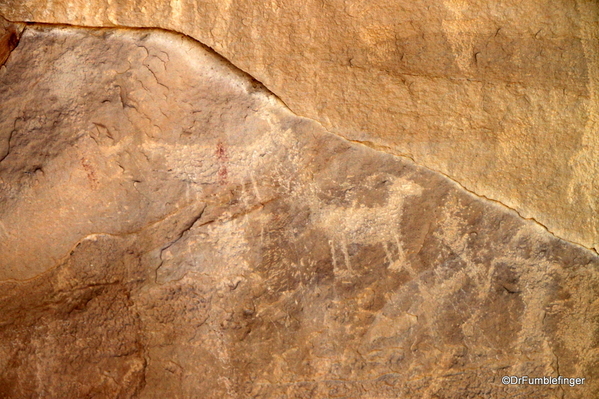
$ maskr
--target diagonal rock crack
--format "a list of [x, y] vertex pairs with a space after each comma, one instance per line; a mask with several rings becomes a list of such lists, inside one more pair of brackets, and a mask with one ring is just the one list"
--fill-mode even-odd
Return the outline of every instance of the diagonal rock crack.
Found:
[[[596, 248], [586, 246], [581, 243], [567, 239], [556, 234], [545, 225], [533, 217], [525, 217], [516, 209], [499, 200], [478, 193], [468, 188], [454, 178], [438, 170], [417, 162], [411, 154], [403, 153], [388, 146], [378, 144], [371, 141], [367, 141], [350, 139], [325, 127], [322, 123], [315, 119], [302, 115], [297, 114], [289, 105], [263, 83], [211, 47], [193, 37], [179, 31], [155, 27], [135, 27], [119, 25], [103, 26], [85, 26], [73, 24], [65, 24], [43, 23], [32, 21], [8, 21], [14, 24], [20, 24], [77, 28], [86, 30], [97, 29], [113, 29], [133, 31], [157, 31], [175, 34], [190, 40], [217, 57], [234, 71], [250, 81], [255, 91], [262, 91], [276, 100], [285, 109], [296, 117], [311, 121], [328, 133], [350, 143], [367, 147], [372, 150], [400, 158], [425, 169], [441, 175], [465, 191], [481, 200], [490, 202], [509, 210], [521, 219], [537, 225], [553, 237], [597, 254], [598, 252]], [[190, 227], [200, 218], [201, 214]]]

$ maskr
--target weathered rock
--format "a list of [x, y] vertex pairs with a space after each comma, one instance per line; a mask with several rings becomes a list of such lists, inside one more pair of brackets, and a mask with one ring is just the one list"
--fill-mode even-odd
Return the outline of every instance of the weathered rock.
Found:
[[419, 163], [450, 176], [474, 192], [498, 200], [545, 225], [558, 236], [595, 248], [599, 242], [598, 191], [593, 179], [599, 170], [597, 137], [599, 108], [597, 97], [599, 73], [599, 8], [594, 0], [560, 1], [549, 0], [471, 1], [402, 1], [376, 0], [365, 2], [328, 1], [178, 0], [169, 1], [105, 0], [72, 0], [66, 1], [6, 0], [0, 4], [0, 12], [11, 19], [96, 26], [112, 25], [158, 27], [183, 32], [210, 46], [262, 82], [298, 113], [316, 119], [334, 132], [391, 153], [407, 155]]
[[22, 29], [22, 27], [17, 24], [13, 24], [6, 20], [0, 15], [0, 67], [5, 63], [13, 49], [17, 46]]
[[[119, 398], [331, 398], [467, 398], [595, 398], [599, 393], [597, 334], [599, 259], [591, 252], [560, 240], [504, 207], [470, 194], [444, 177], [400, 158], [340, 139], [313, 121], [295, 116], [259, 84], [195, 42], [178, 35], [156, 31], [101, 30], [29, 26], [0, 74], [0, 140], [6, 154], [0, 164], [0, 389], [2, 398], [114, 397]], [[503, 375], [559, 376], [587, 378], [580, 386], [501, 385]]]

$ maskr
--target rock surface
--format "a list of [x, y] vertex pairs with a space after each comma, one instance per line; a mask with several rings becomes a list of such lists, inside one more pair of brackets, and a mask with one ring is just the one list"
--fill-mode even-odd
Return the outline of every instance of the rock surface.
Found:
[[[295, 115], [259, 84], [193, 40], [163, 31], [88, 29], [29, 26], [0, 74], [0, 253], [0, 398], [334, 398], [596, 398], [599, 394], [597, 327], [599, 312], [599, 259], [592, 252], [559, 239], [499, 204], [472, 195], [448, 179], [410, 161], [343, 140], [313, 121]], [[502, 375], [585, 377], [581, 386], [502, 385]]]
[[599, 8], [595, 0], [510, 0], [499, 3], [492, 0], [399, 1], [375, 0], [364, 2], [329, 1], [179, 0], [163, 1], [107, 0], [3, 0], [0, 9], [11, 20], [63, 23], [92, 26], [160, 27], [182, 32], [202, 41], [266, 85], [297, 113], [317, 120], [336, 133], [391, 153], [408, 155], [418, 163], [452, 177], [473, 192], [495, 199], [517, 210], [524, 217], [536, 219], [559, 236], [592, 248], [599, 242], [598, 189], [593, 177], [598, 173], [599, 87]]
[[6, 20], [0, 15], [0, 67], [5, 63], [11, 53], [17, 45], [19, 40], [22, 29], [22, 27], [16, 24], [13, 24]]

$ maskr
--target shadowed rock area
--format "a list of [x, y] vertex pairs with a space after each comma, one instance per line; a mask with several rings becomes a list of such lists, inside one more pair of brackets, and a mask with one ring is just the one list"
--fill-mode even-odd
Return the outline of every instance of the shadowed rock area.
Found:
[[[124, 30], [29, 26], [0, 73], [0, 199], [0, 398], [596, 398], [599, 394], [597, 333], [599, 281], [599, 259], [592, 252], [561, 240], [504, 207], [470, 194], [453, 182], [410, 161], [342, 140], [313, 121], [296, 116], [258, 83], [194, 41], [180, 35], [152, 30]], [[503, 385], [500, 378], [507, 375], [585, 377], [585, 384], [577, 386]]]
[[[5, 63], [11, 53], [17, 45], [19, 40], [22, 29], [22, 27], [17, 24], [13, 24], [6, 20], [0, 15], [0, 67]], [[0, 157], [3, 156], [1, 153]]]

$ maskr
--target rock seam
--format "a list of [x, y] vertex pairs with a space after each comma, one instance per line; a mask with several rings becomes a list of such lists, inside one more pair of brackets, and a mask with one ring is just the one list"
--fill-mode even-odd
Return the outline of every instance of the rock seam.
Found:
[[[410, 162], [427, 170], [440, 174], [459, 187], [469, 193], [479, 198], [501, 206], [515, 213], [520, 219], [525, 220], [534, 224], [541, 228], [552, 236], [558, 239], [589, 251], [595, 254], [599, 254], [596, 248], [586, 246], [578, 242], [569, 240], [556, 234], [543, 224], [533, 217], [525, 217], [515, 209], [496, 199], [490, 198], [465, 187], [463, 184], [446, 174], [430, 167], [416, 162], [410, 154], [400, 153], [387, 146], [378, 145], [370, 141], [356, 140], [349, 139], [328, 129], [321, 123], [317, 120], [298, 114], [294, 111], [275, 93], [264, 84], [249, 73], [236, 65], [230, 60], [211, 47], [193, 37], [181, 32], [157, 27], [135, 27], [115, 25], [109, 27], [105, 26], [86, 26], [71, 24], [63, 24], [43, 23], [32, 21], [14, 21], [6, 20], [11, 23], [23, 25], [20, 37], [25, 31], [28, 26], [40, 26], [76, 28], [85, 30], [104, 29], [113, 29], [135, 31], [156, 31], [165, 32], [181, 36], [195, 43], [215, 55], [222, 61], [228, 65], [235, 71], [250, 79], [257, 89], [261, 89], [271, 96], [285, 108], [289, 112], [295, 116], [312, 122], [316, 124], [326, 132], [339, 138], [346, 142], [356, 144], [367, 147], [375, 151], [387, 154]], [[19, 43], [17, 42], [15, 50]]]

